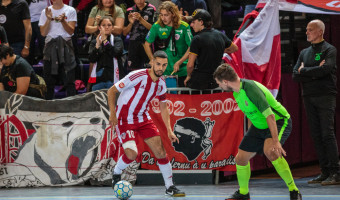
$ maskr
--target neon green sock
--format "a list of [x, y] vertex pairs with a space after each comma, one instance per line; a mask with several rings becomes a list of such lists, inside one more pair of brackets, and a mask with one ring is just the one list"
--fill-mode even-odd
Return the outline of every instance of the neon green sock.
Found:
[[240, 194], [244, 194], [244, 195], [249, 193], [249, 183], [251, 172], [250, 165], [248, 161], [248, 164], [245, 166], [241, 166], [236, 164], [237, 173], [236, 171], [238, 181], [240, 188], [239, 187], [240, 193]]
[[294, 179], [293, 179], [291, 171], [287, 162], [283, 157], [281, 157], [274, 161], [272, 161], [272, 163], [275, 168], [277, 172], [280, 176], [285, 182], [290, 192], [294, 190], [299, 191], [295, 184]]

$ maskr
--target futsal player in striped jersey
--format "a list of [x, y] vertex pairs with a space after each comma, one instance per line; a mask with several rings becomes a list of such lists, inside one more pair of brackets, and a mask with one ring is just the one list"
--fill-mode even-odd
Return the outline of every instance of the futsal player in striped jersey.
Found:
[[[165, 194], [176, 197], [182, 197], [186, 194], [174, 186], [172, 179], [172, 168], [161, 140], [160, 134], [157, 128], [149, 116], [148, 109], [151, 100], [157, 97], [159, 100], [161, 115], [167, 129], [168, 136], [171, 142], [179, 142], [170, 125], [170, 119], [166, 101], [166, 86], [165, 81], [162, 77], [168, 63], [168, 58], [166, 53], [162, 51], [155, 51], [154, 58], [151, 64], [151, 69], [143, 69], [134, 71], [130, 73], [124, 78], [112, 86], [108, 91], [108, 102], [110, 109], [110, 125], [115, 128], [118, 137], [124, 149], [124, 153], [119, 159], [113, 171], [112, 180], [112, 188], [121, 178], [121, 173], [129, 164], [135, 160], [138, 154], [137, 146], [135, 141], [137, 136], [143, 138], [144, 142], [148, 145], [156, 157], [158, 165], [164, 180], [166, 188]], [[120, 93], [117, 103], [117, 106], [115, 102], [117, 93]]]

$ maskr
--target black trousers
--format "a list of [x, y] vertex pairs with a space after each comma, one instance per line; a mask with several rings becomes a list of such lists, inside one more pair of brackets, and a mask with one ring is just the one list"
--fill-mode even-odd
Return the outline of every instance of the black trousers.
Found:
[[319, 161], [320, 166], [322, 173], [331, 174], [339, 172], [339, 159], [338, 148], [336, 139], [334, 131], [334, 121], [336, 102], [336, 96], [330, 95], [331, 96], [304, 97], [304, 102], [311, 136], [313, 140]]
[[76, 95], [76, 91], [74, 81], [75, 83], [75, 68], [69, 71], [65, 71], [63, 66], [59, 64], [58, 74], [56, 75], [52, 75], [51, 72], [51, 62], [46, 60], [44, 60], [44, 66], [43, 75], [47, 87], [46, 100], [50, 100], [54, 98], [54, 90], [56, 83], [58, 80], [62, 81], [66, 90], [66, 94], [67, 96], [71, 96]]

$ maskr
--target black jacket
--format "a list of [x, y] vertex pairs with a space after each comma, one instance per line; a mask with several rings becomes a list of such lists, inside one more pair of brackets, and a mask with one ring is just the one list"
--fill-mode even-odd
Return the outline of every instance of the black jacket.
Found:
[[[301, 82], [303, 91], [303, 96], [316, 96], [333, 95], [337, 94], [336, 80], [337, 82], [336, 71], [337, 70], [336, 61], [337, 52], [336, 48], [325, 41], [323, 41], [317, 44], [313, 44], [309, 47], [301, 51], [297, 62], [293, 70], [293, 80]], [[298, 72], [299, 67], [300, 67], [302, 62], [304, 63], [304, 67]], [[319, 66], [323, 60], [325, 60], [325, 64]]]

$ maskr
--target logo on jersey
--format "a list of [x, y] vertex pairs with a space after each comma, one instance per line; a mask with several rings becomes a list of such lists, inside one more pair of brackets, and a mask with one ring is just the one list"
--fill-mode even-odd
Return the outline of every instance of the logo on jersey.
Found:
[[175, 34], [175, 40], [179, 40], [180, 39], [180, 35], [179, 34]]
[[214, 128], [215, 121], [211, 121], [209, 117], [204, 121], [194, 118], [189, 117], [187, 118], [182, 118], [176, 121], [174, 127], [174, 131], [175, 135], [179, 138], [180, 143], [173, 143], [174, 148], [176, 152], [179, 152], [185, 155], [188, 161], [192, 161], [196, 159], [203, 151], [204, 153], [201, 159], [206, 160], [211, 154], [211, 148], [214, 146], [210, 138], [212, 134], [213, 126]]
[[141, 85], [141, 87], [139, 88], [145, 89], [145, 85]]
[[122, 81], [119, 85], [119, 88], [124, 88], [125, 86], [125, 85]]
[[160, 93], [162, 90], [162, 86], [158, 86], [157, 92]]
[[162, 35], [167, 35], [167, 33], [165, 32], [163, 32]]
[[143, 19], [147, 21], [149, 18], [146, 14], [143, 18], [145, 18]]
[[315, 56], [315, 61], [319, 61], [321, 58], [322, 53], [316, 53]]
[[248, 102], [246, 101], [245, 100], [245, 105], [248, 106]]
[[6, 15], [2, 14], [0, 16], [0, 23], [3, 24], [7, 21], [7, 19]]

